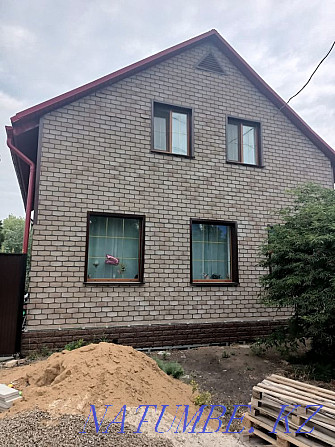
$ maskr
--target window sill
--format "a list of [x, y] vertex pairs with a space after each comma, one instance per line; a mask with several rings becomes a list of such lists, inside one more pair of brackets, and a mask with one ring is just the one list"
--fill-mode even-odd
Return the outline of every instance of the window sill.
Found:
[[179, 154], [163, 151], [162, 151], [151, 149], [151, 153], [159, 154], [163, 155], [176, 157], [189, 159], [193, 159], [196, 158], [192, 155], [187, 155]]
[[236, 287], [240, 285], [240, 283], [238, 282], [215, 282], [207, 281], [209, 282], [191, 282], [192, 287], [193, 286], [210, 287], [232, 287]]
[[266, 166], [262, 165], [259, 165], [243, 163], [242, 162], [226, 160], [226, 163], [229, 164], [239, 165], [255, 168], [263, 168]]
[[84, 281], [83, 283], [85, 286], [90, 285], [97, 285], [102, 286], [100, 285], [108, 286], [112, 286], [129, 285], [136, 286], [140, 285], [144, 285], [145, 283], [144, 281], [140, 282], [141, 281]]

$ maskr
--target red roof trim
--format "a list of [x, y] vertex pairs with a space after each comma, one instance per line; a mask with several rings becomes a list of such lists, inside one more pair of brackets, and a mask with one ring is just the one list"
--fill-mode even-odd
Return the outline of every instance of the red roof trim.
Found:
[[271, 101], [274, 105], [278, 107], [283, 114], [304, 133], [306, 137], [310, 139], [326, 156], [330, 157], [333, 162], [335, 162], [335, 150], [329, 145], [294, 111], [252, 68], [229, 44], [220, 34], [216, 32], [216, 35], [228, 52], [225, 54], [240, 71]]
[[28, 119], [33, 117], [36, 115], [40, 116], [50, 111], [83, 97], [96, 90], [101, 88], [110, 83], [114, 83], [124, 78], [134, 74], [177, 54], [186, 48], [194, 45], [206, 38], [217, 34], [216, 30], [212, 30], [174, 46], [146, 58], [123, 68], [89, 83], [72, 90], [20, 112], [11, 118], [12, 123], [14, 124], [23, 119]]
[[320, 136], [316, 134], [298, 114], [289, 106], [285, 102], [241, 57], [215, 29], [205, 33], [174, 46], [110, 74], [63, 94], [20, 112], [11, 118], [14, 129], [14, 134], [19, 134], [24, 131], [37, 125], [41, 116], [51, 111], [61, 107], [104, 87], [159, 63], [201, 42], [208, 40], [216, 44], [218, 47], [245, 76], [278, 108], [284, 107], [281, 112], [297, 127], [328, 157], [335, 163], [335, 152]]

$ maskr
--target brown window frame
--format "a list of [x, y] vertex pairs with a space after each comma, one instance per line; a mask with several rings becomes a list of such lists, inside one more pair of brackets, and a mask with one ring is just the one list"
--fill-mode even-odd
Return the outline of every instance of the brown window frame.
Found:
[[[262, 139], [261, 122], [257, 121], [252, 121], [244, 119], [228, 116], [226, 122], [226, 162], [232, 164], [238, 164], [253, 167], [264, 168], [263, 162]], [[245, 163], [243, 160], [243, 126], [253, 127], [255, 130], [256, 162], [255, 164], [249, 163]], [[233, 160], [229, 159], [229, 152], [228, 145], [229, 147], [228, 134], [228, 124], [238, 124], [238, 160]]]
[[[190, 219], [190, 283], [195, 286], [239, 286], [238, 263], [238, 245], [237, 226], [237, 222], [231, 221], [218, 220], [198, 219]], [[192, 249], [193, 245], [192, 240], [192, 225], [198, 223], [213, 225], [220, 225], [229, 226], [231, 229], [230, 253], [231, 259], [231, 280], [213, 279], [193, 279], [193, 256]]]
[[[194, 158], [193, 149], [193, 109], [161, 102], [157, 101], [152, 101], [152, 123], [151, 136], [152, 134], [151, 143], [151, 152], [167, 155], [186, 158]], [[179, 154], [172, 151], [172, 112], [187, 114], [187, 129], [188, 133], [187, 138], [187, 154]], [[162, 110], [169, 112], [169, 118], [168, 122], [169, 132], [167, 133], [166, 150], [156, 149], [154, 146], [154, 128], [155, 108], [158, 108]]]
[[[128, 285], [144, 284], [144, 260], [145, 238], [145, 215], [130, 214], [114, 213], [102, 212], [88, 211], [87, 214], [86, 242], [85, 255], [85, 260], [84, 283], [91, 285], [98, 284], [110, 285], [121, 284], [125, 285], [130, 284]], [[118, 278], [100, 278], [94, 279], [88, 278], [88, 262], [89, 240], [89, 234], [90, 218], [93, 216], [106, 217], [126, 219], [138, 219], [140, 223], [139, 238], [139, 255], [138, 259], [139, 265], [139, 271], [138, 278], [131, 279], [127, 278], [126, 279]]]

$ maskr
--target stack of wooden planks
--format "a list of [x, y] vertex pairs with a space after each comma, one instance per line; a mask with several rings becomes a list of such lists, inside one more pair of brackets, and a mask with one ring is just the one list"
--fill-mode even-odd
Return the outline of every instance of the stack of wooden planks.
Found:
[[[271, 375], [253, 388], [251, 404], [251, 413], [247, 413], [244, 418], [244, 426], [249, 430], [250, 436], [261, 438], [271, 445], [283, 447], [297, 446], [302, 447], [326, 447], [335, 446], [335, 392], [298, 381], [292, 380], [279, 375]], [[287, 406], [282, 414], [279, 423], [278, 418], [284, 407]], [[300, 406], [292, 411], [298, 404]], [[317, 414], [312, 414], [318, 410]], [[287, 416], [286, 422], [284, 416]]]

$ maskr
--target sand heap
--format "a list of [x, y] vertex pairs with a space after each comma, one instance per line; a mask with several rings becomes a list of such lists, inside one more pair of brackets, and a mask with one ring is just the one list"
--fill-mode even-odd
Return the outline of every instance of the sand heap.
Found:
[[16, 388], [22, 391], [23, 399], [15, 403], [11, 409], [6, 412], [7, 415], [36, 408], [54, 413], [73, 413], [89, 415], [90, 404], [95, 404], [97, 409], [104, 409], [104, 405], [112, 404], [117, 412], [124, 405], [133, 407], [143, 404], [170, 405], [171, 413], [175, 413], [177, 405], [190, 405], [196, 411], [192, 403], [192, 392], [191, 387], [167, 375], [159, 369], [155, 361], [130, 347], [101, 342], [103, 343], [93, 344], [71, 351], [64, 351], [51, 355], [48, 359], [30, 365], [19, 367], [4, 371], [0, 371], [0, 383], [13, 383]]

